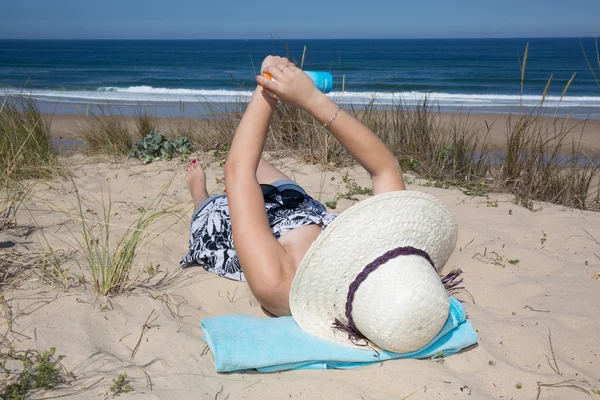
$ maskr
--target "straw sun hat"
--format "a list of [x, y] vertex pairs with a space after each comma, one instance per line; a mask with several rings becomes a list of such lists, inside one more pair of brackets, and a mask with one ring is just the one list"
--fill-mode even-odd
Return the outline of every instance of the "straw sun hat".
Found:
[[335, 219], [312, 245], [299, 267], [291, 287], [290, 304], [292, 315], [301, 328], [316, 336], [351, 347], [372, 345], [388, 351], [404, 353], [420, 349], [429, 343], [440, 331], [447, 319], [449, 312], [448, 290], [457, 289], [459, 270], [454, 271], [443, 279], [438, 275], [454, 249], [457, 238], [457, 222], [449, 209], [433, 196], [416, 191], [399, 191], [378, 195], [356, 204]]

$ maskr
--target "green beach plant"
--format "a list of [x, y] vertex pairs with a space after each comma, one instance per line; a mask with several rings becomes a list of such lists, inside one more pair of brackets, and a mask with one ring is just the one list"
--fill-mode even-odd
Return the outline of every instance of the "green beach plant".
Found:
[[[0, 398], [8, 400], [24, 400], [31, 397], [36, 390], [49, 390], [54, 388], [71, 380], [71, 376], [62, 366], [55, 355], [56, 348], [52, 347], [48, 351], [41, 353], [34, 350], [16, 351], [12, 348], [5, 352], [0, 350], [0, 370], [6, 379], [0, 383]], [[20, 363], [20, 368], [10, 368], [7, 364], [13, 362]]]
[[135, 389], [128, 383], [127, 378], [128, 377], [127, 373], [119, 374], [117, 378], [112, 380], [113, 383], [109, 389], [112, 398], [117, 397], [125, 393], [133, 392]]
[[372, 195], [373, 193], [372, 188], [368, 187], [362, 187], [353, 179], [349, 177], [347, 172], [342, 178], [342, 182], [346, 185], [347, 191], [344, 193], [338, 195], [336, 199], [344, 198], [347, 199], [352, 200], [355, 195]]
[[329, 201], [324, 203], [327, 208], [334, 209], [334, 211], [337, 207], [337, 200], [332, 200], [334, 201]]
[[129, 158], [136, 158], [141, 160], [144, 164], [148, 164], [156, 160], [167, 160], [172, 158], [176, 155], [187, 155], [193, 151], [193, 147], [186, 137], [182, 137], [171, 140], [166, 139], [160, 132], [151, 132], [141, 140], [135, 143], [129, 154]]

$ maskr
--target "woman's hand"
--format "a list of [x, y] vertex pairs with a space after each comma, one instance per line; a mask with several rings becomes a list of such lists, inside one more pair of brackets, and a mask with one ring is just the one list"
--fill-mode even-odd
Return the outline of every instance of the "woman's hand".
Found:
[[266, 68], [270, 66], [275, 65], [281, 64], [282, 66], [285, 65], [294, 65], [294, 64], [290, 62], [287, 58], [283, 57], [269, 55], [263, 60], [260, 73], [262, 74], [264, 73]]
[[322, 94], [314, 85], [313, 81], [300, 69], [286, 59], [281, 57], [269, 56], [263, 62], [261, 69], [261, 73], [267, 73], [272, 76], [273, 80], [268, 79], [261, 75], [256, 77], [257, 83], [265, 89], [265, 93], [272, 98], [283, 102], [289, 105], [305, 109]]

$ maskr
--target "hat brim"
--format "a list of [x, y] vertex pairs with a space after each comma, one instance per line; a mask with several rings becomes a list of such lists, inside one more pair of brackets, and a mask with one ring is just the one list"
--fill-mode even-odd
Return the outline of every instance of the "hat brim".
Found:
[[[411, 191], [399, 191], [378, 195], [356, 204], [337, 217], [316, 240], [309, 249], [297, 271], [291, 287], [290, 296], [290, 307], [292, 315], [301, 328], [318, 337], [352, 347], [357, 347], [349, 339], [347, 334], [334, 330], [332, 324], [337, 319], [346, 322], [345, 307], [349, 286], [366, 265], [388, 251], [403, 246], [410, 246], [426, 251], [430, 256], [439, 274], [454, 249], [457, 238], [457, 224], [454, 215], [436, 198], [426, 193]], [[373, 299], [373, 304], [377, 305], [377, 299]]]

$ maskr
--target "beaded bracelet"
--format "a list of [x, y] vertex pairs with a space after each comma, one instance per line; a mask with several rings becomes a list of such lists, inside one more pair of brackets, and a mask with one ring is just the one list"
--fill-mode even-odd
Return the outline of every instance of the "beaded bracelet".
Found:
[[341, 107], [338, 105], [336, 112], [334, 114], [323, 126], [325, 129], [329, 128], [329, 127], [332, 123], [337, 117], [340, 111], [341, 111]]

